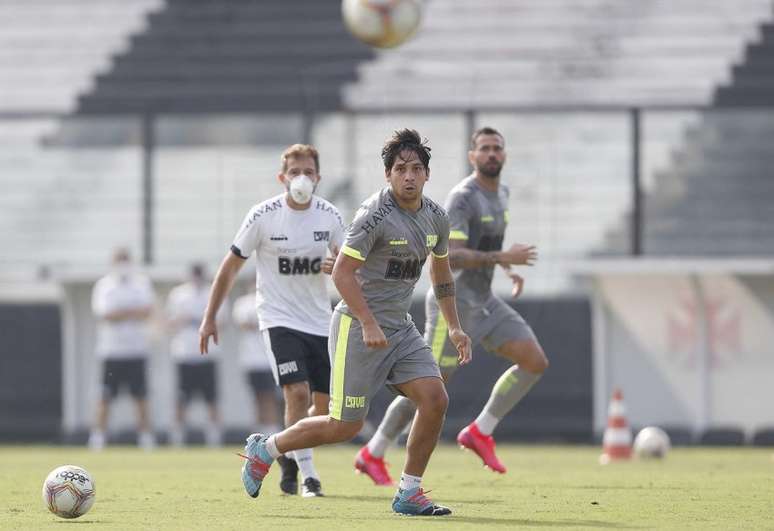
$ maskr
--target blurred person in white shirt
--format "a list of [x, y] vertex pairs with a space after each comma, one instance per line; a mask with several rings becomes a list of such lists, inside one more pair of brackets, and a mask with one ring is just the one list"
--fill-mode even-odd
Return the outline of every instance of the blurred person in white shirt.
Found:
[[105, 446], [110, 404], [118, 395], [122, 389], [127, 389], [136, 405], [138, 430], [138, 444], [147, 451], [155, 447], [155, 438], [151, 430], [147, 402], [146, 363], [149, 351], [149, 320], [153, 310], [155, 296], [151, 280], [133, 267], [129, 251], [123, 248], [114, 250], [111, 271], [96, 282], [92, 295], [92, 309], [97, 321], [97, 332], [96, 355], [102, 362], [102, 387], [100, 400], [97, 407], [96, 421], [89, 438], [89, 447], [98, 451]]
[[[169, 294], [166, 306], [166, 316], [171, 335], [170, 351], [177, 367], [177, 393], [175, 422], [170, 433], [170, 443], [174, 446], [183, 446], [185, 442], [186, 420], [186, 411], [191, 402], [197, 395], [201, 396], [207, 405], [208, 415], [208, 424], [205, 430], [205, 443], [210, 447], [220, 446], [222, 438], [221, 420], [217, 406], [216, 362], [214, 356], [203, 356], [199, 351], [199, 336], [198, 329], [208, 301], [209, 285], [203, 264], [191, 264], [188, 281], [172, 289]], [[216, 344], [209, 353], [217, 357], [221, 350]], [[220, 311], [217, 319], [222, 325], [224, 312]]]
[[256, 422], [259, 431], [273, 432], [281, 429], [280, 424], [279, 410], [280, 404], [269, 358], [260, 330], [256, 304], [256, 298], [254, 288], [235, 301], [233, 309], [233, 320], [239, 329], [239, 352], [240, 362], [246, 374], [248, 382], [254, 398]]

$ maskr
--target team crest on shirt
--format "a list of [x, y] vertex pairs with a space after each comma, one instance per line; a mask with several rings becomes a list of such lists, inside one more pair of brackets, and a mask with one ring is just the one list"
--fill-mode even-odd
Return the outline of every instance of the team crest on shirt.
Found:
[[330, 231], [314, 231], [314, 240], [315, 242], [324, 241], [329, 241], [330, 239]]

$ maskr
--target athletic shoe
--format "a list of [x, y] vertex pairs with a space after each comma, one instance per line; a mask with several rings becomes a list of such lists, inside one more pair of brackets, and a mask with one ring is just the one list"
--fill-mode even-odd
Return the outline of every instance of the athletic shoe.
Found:
[[434, 504], [425, 494], [421, 487], [414, 487], [416, 488], [406, 490], [398, 489], [392, 503], [393, 511], [400, 514], [416, 516], [441, 516], [451, 514], [451, 510], [446, 507]]
[[245, 490], [251, 497], [255, 498], [259, 495], [263, 479], [267, 474], [274, 459], [271, 457], [266, 448], [266, 443], [268, 436], [256, 433], [249, 436], [246, 441], [245, 450], [246, 455], [238, 454], [246, 460], [242, 468], [242, 480]]
[[460, 431], [457, 437], [457, 441], [461, 448], [470, 450], [477, 454], [482, 460], [485, 466], [496, 472], [502, 473], [506, 473], [506, 468], [498, 459], [495, 454], [495, 443], [492, 435], [486, 436], [481, 433], [475, 423], [472, 423]]
[[309, 477], [304, 480], [302, 488], [302, 497], [323, 497], [324, 495], [321, 489], [321, 483], [318, 478]]
[[277, 463], [281, 466], [282, 472], [282, 477], [280, 483], [280, 488], [283, 493], [289, 495], [298, 495], [298, 467], [296, 461], [283, 455], [279, 456], [277, 459]]
[[373, 456], [369, 451], [367, 446], [363, 446], [357, 454], [354, 464], [356, 471], [367, 475], [371, 478], [376, 485], [383, 486], [393, 486], [394, 483], [388, 472], [386, 464], [383, 458]]

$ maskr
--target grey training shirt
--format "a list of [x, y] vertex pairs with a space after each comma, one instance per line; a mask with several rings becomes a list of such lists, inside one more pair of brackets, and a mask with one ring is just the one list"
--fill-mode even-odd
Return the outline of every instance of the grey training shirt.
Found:
[[[507, 207], [509, 196], [509, 189], [501, 183], [497, 192], [485, 190], [477, 183], [474, 176], [469, 176], [456, 185], [450, 192], [445, 205], [450, 220], [450, 240], [464, 240], [467, 248], [480, 251], [501, 251], [505, 232], [508, 221]], [[491, 285], [495, 266], [486, 266], [476, 269], [461, 269], [456, 276], [456, 290], [458, 303], [477, 306], [482, 305], [492, 296]]]
[[[432, 252], [435, 256], [443, 257], [448, 254], [449, 220], [444, 210], [435, 202], [423, 195], [421, 208], [416, 212], [407, 211], [399, 207], [389, 188], [385, 188], [362, 203], [347, 231], [341, 252], [365, 263], [355, 272], [366, 301], [377, 322], [384, 328], [400, 329], [412, 321], [409, 314], [413, 291], [428, 255]], [[342, 299], [335, 310], [355, 317]]]

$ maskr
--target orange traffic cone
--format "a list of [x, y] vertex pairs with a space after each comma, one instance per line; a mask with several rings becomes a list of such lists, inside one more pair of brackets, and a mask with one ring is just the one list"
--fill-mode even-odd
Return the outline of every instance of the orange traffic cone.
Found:
[[606, 464], [612, 461], [629, 459], [631, 455], [632, 434], [627, 422], [625, 408], [622, 393], [620, 389], [616, 389], [613, 394], [608, 410], [608, 423], [603, 436], [603, 452], [600, 458], [600, 464]]

